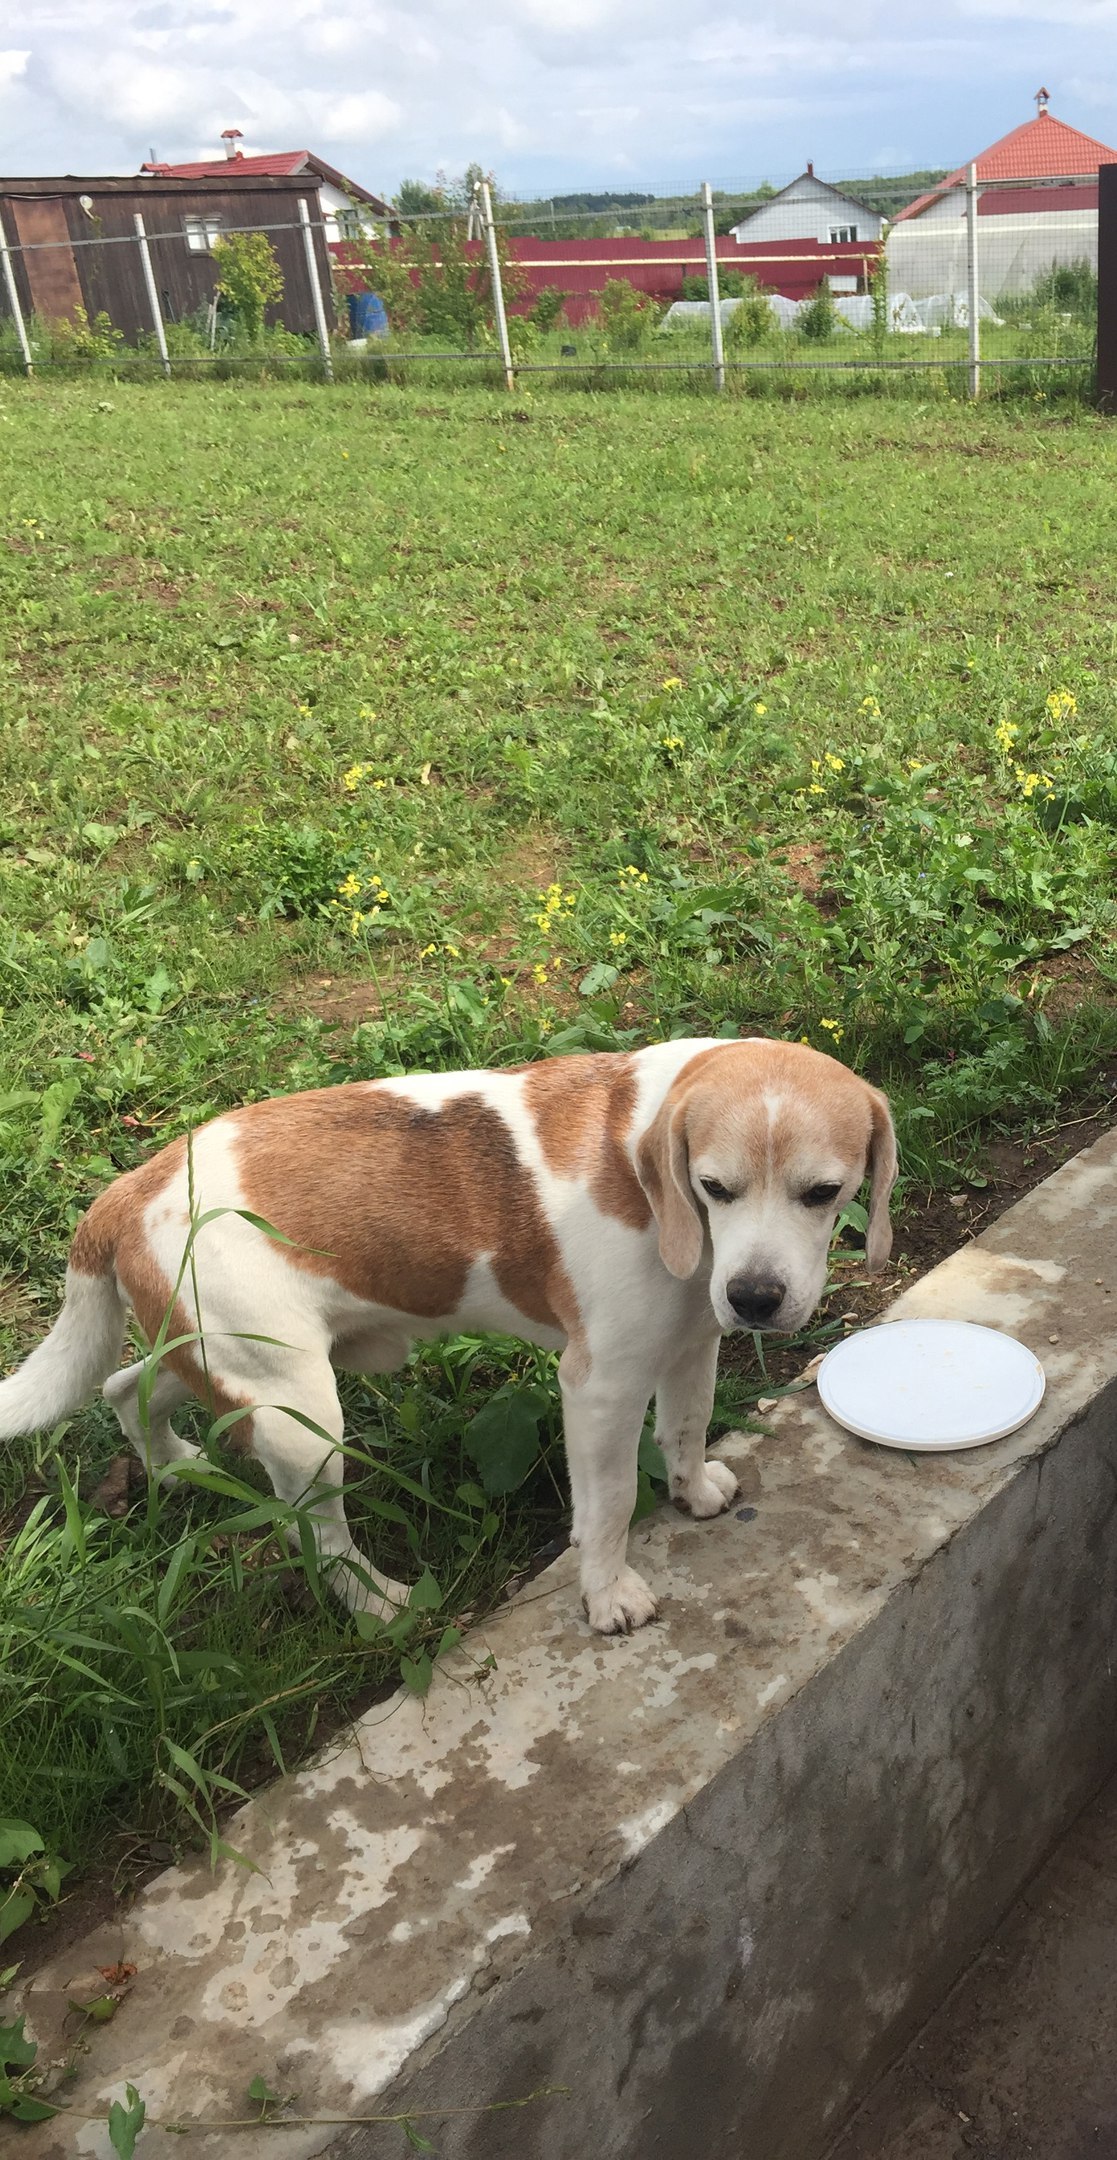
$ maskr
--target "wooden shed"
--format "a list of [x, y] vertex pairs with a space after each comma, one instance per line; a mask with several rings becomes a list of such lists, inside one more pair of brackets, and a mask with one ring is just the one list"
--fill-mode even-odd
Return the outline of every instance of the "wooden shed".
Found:
[[[319, 213], [317, 180], [287, 176], [192, 179], [143, 176], [0, 179], [0, 224], [9, 247], [21, 308], [50, 322], [71, 318], [80, 304], [91, 318], [103, 311], [130, 344], [153, 327], [133, 217], [141, 212], [149, 240], [153, 272], [165, 321], [180, 321], [211, 299], [215, 274], [211, 250], [214, 240], [237, 230], [265, 231], [275, 251], [284, 281], [283, 299], [268, 315], [268, 322], [311, 337], [315, 329], [314, 301], [298, 205], [305, 200], [311, 220], [317, 272], [329, 314], [330, 266]], [[0, 310], [6, 304], [0, 283]]]

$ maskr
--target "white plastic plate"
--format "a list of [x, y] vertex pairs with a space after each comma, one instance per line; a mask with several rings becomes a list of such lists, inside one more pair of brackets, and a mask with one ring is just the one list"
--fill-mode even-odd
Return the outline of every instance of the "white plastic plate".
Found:
[[881, 1324], [847, 1338], [828, 1353], [818, 1370], [817, 1385], [824, 1407], [838, 1423], [860, 1437], [894, 1448], [915, 1451], [945, 1451], [978, 1447], [1009, 1435], [1030, 1419], [1044, 1397], [1045, 1370], [1031, 1351], [1016, 1339], [980, 1325], [953, 1320], [913, 1319]]

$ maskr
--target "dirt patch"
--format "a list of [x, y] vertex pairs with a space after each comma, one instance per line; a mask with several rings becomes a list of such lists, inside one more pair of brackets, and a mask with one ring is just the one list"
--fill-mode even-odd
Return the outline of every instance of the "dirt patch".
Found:
[[297, 1018], [311, 1018], [328, 1026], [354, 1028], [368, 1020], [382, 1018], [385, 992], [392, 986], [382, 973], [380, 986], [365, 976], [356, 980], [330, 977], [302, 978], [292, 983], [275, 1001], [277, 1012]]
[[1088, 2160], [1117, 2155], [1117, 2066], [1113, 2038], [1113, 2005], [1117, 1992], [1117, 1779], [1081, 1815], [934, 2017], [889, 2071], [832, 2148], [827, 2160]]
[[172, 608], [179, 606], [183, 596], [181, 587], [169, 578], [160, 575], [157, 568], [147, 566], [142, 560], [127, 556], [100, 558], [99, 566], [100, 578], [94, 589], [99, 595], [126, 595], [132, 599]]
[[520, 888], [530, 897], [547, 888], [560, 873], [558, 867], [561, 843], [554, 835], [539, 827], [526, 832], [494, 865], [491, 875], [499, 884]]
[[1084, 1004], [1098, 1003], [1109, 997], [1109, 987], [1090, 955], [1081, 945], [1064, 951], [1045, 955], [1028, 969], [1019, 971], [1014, 986], [1018, 994], [1037, 1002], [1049, 1022], [1058, 1022], [1068, 1018]]

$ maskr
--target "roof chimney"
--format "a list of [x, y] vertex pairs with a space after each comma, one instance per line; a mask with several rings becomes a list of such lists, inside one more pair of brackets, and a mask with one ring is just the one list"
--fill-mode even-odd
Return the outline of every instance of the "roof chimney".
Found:
[[1042, 87], [1036, 92], [1034, 101], [1037, 109], [1037, 117], [1043, 117], [1047, 112], [1050, 99], [1050, 94], [1046, 88]]
[[221, 139], [225, 146], [226, 158], [233, 159], [242, 156], [239, 145], [243, 138], [240, 130], [236, 128], [228, 128], [222, 131]]
[[807, 160], [806, 170], [807, 176], [814, 177], [814, 168], [812, 160]]

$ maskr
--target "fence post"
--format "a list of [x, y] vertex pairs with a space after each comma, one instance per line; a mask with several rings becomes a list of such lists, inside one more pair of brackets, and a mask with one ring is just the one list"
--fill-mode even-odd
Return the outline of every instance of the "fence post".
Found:
[[23, 359], [25, 373], [30, 377], [33, 373], [33, 360], [19, 298], [7, 240], [0, 222], [0, 259], [2, 263], [7, 294]]
[[969, 361], [969, 392], [971, 399], [977, 399], [980, 391], [980, 340], [977, 231], [977, 210], [978, 200], [976, 163], [971, 162], [968, 168], [966, 188], [967, 270], [968, 347]]
[[719, 393], [725, 389], [725, 366], [721, 319], [713, 203], [710, 182], [702, 183], [702, 208], [704, 225], [708, 291], [711, 310], [711, 345], [714, 386]]
[[133, 222], [142, 264], [149, 304], [164, 376], [170, 377], [171, 366], [143, 216], [136, 211]]
[[299, 218], [303, 231], [305, 252], [317, 335], [325, 378], [328, 382], [333, 380], [333, 369], [328, 326], [320, 281], [312, 226], [306, 198], [301, 195], [298, 201]]
[[481, 180], [479, 184], [497, 333], [507, 390], [515, 391], [515, 375], [509, 341], [490, 188], [487, 180]]
[[1117, 412], [1117, 161], [1099, 166], [1098, 247], [1098, 287], [1096, 393], [1099, 410], [1111, 415]]

